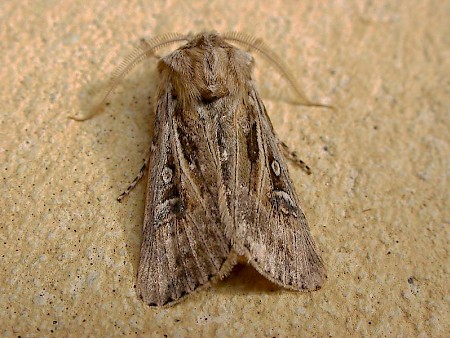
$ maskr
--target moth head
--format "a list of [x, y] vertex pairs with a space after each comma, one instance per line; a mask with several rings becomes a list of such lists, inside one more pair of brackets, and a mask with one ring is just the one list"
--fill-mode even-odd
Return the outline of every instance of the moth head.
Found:
[[178, 97], [188, 98], [193, 101], [201, 102], [204, 104], [209, 104], [228, 96], [237, 95], [246, 88], [246, 84], [251, 78], [251, 74], [253, 63], [253, 59], [251, 55], [242, 51], [228, 43], [218, 34], [214, 32], [204, 32], [190, 38], [188, 43], [161, 59], [159, 66], [159, 72], [168, 74], [167, 78], [173, 85]]
[[189, 36], [188, 43], [183, 48], [190, 48], [197, 47], [201, 48], [220, 47], [229, 46], [225, 41], [218, 33], [214, 31], [204, 32], [195, 35]]

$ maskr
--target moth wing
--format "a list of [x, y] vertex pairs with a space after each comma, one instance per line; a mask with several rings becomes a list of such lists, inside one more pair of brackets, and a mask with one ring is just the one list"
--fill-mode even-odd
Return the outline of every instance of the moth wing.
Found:
[[217, 170], [212, 153], [203, 150], [202, 146], [207, 144], [206, 135], [200, 131], [193, 134], [200, 122], [193, 116], [183, 120], [187, 113], [178, 111], [180, 106], [172, 96], [170, 85], [160, 97], [158, 103], [149, 173], [140, 261], [138, 270], [137, 289], [142, 299], [149, 305], [164, 305], [177, 302], [185, 296], [216, 278], [220, 278], [232, 268], [229, 257], [231, 244], [224, 234], [224, 228], [219, 215], [218, 190], [210, 186], [218, 179], [213, 175]]
[[[243, 253], [252, 265], [264, 276], [270, 280], [284, 287], [296, 290], [315, 290], [320, 288], [326, 278], [326, 272], [309, 230], [308, 223], [300, 207], [274, 132], [264, 106], [255, 89], [251, 85], [249, 102], [246, 108], [248, 116], [248, 132], [243, 136], [247, 141], [241, 145], [247, 147], [246, 152], [241, 148], [240, 153], [246, 155], [241, 157], [238, 180], [236, 187], [237, 201], [234, 208], [236, 230], [234, 240], [237, 251]], [[249, 183], [240, 184], [245, 181]]]

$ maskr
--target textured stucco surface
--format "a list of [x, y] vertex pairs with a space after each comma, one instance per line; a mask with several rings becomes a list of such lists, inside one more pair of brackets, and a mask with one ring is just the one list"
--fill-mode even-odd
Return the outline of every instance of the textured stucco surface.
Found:
[[[450, 335], [449, 257], [450, 89], [449, 1], [283, 1], [251, 2], [229, 1], [93, 1], [3, 1], [0, 7], [0, 103], [1, 226], [0, 335], [5, 336], [116, 336], [120, 335], [189, 336], [346, 336], [424, 336], [442, 337]], [[143, 219], [145, 180], [121, 205], [114, 200], [135, 177], [151, 141], [153, 117], [149, 105], [155, 84], [154, 60], [148, 60], [129, 75], [113, 95], [105, 113], [81, 124], [66, 118], [69, 114], [84, 115], [105, 89], [113, 69], [143, 37], [169, 32], [195, 32], [213, 28], [220, 32], [232, 30], [243, 31], [263, 38], [290, 66], [310, 99], [337, 106], [336, 111], [289, 105], [289, 86], [262, 60], [257, 57], [257, 82], [277, 132], [313, 169], [311, 177], [290, 165], [291, 175], [328, 269], [328, 280], [323, 289], [310, 295], [279, 290], [247, 266], [238, 266], [228, 278], [208, 290], [197, 293], [173, 308], [151, 309], [137, 298], [134, 287]]]

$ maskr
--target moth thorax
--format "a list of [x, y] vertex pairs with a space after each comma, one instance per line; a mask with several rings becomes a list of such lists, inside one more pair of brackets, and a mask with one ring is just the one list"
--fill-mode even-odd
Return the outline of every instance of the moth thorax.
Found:
[[230, 91], [229, 87], [233, 85], [230, 80], [230, 74], [229, 70], [230, 66], [226, 50], [222, 48], [218, 48], [214, 49], [208, 49], [204, 51], [202, 56], [195, 61], [195, 83], [201, 96], [202, 101], [209, 103], [225, 96], [229, 95]]

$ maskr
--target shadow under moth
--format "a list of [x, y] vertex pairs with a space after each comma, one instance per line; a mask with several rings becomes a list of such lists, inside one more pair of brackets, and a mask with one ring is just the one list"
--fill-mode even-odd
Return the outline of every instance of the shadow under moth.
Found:
[[311, 291], [319, 289], [326, 278], [326, 271], [310, 233], [306, 219], [301, 209], [282, 154], [282, 143], [277, 139], [263, 103], [252, 79], [253, 57], [230, 43], [239, 44], [256, 50], [269, 59], [286, 77], [293, 86], [303, 104], [317, 105], [306, 100], [291, 75], [272, 51], [259, 40], [240, 33], [229, 33], [222, 35], [208, 31], [194, 36], [171, 34], [144, 41], [118, 68], [103, 103], [122, 78], [143, 59], [154, 56], [157, 49], [174, 42], [188, 42], [158, 61], [159, 83], [156, 96], [154, 134], [149, 158], [137, 178], [120, 199], [134, 186], [148, 165], [148, 181], [142, 244], [137, 280], [137, 291], [144, 302], [152, 306], [172, 305], [191, 293], [227, 275], [241, 256], [260, 273], [271, 281], [287, 289]]

